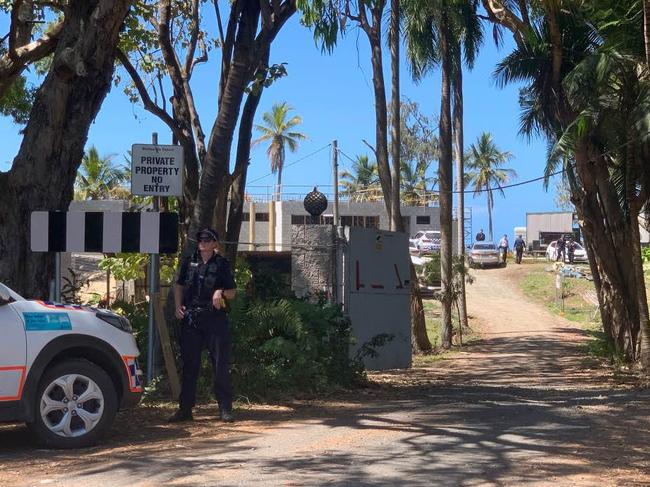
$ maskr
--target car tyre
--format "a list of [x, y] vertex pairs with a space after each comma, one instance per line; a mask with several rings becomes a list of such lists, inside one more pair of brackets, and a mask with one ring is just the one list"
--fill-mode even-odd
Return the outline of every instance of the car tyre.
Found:
[[[114, 384], [108, 375], [102, 368], [91, 362], [83, 359], [68, 359], [51, 367], [42, 377], [39, 384], [34, 405], [34, 421], [27, 424], [29, 428], [43, 444], [49, 447], [63, 449], [81, 448], [95, 445], [109, 430], [117, 413], [118, 401]], [[60, 433], [53, 431], [67, 424]], [[76, 401], [83, 398], [86, 393], [86, 401], [77, 403]], [[62, 404], [68, 405], [68, 408], [61, 409]], [[70, 399], [67, 395], [74, 395]]]

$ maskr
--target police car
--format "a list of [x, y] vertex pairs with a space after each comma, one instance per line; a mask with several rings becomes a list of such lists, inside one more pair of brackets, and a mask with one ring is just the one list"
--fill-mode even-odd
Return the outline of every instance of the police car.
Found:
[[118, 409], [137, 405], [143, 392], [137, 358], [139, 354], [129, 320], [110, 311], [75, 305], [66, 305], [34, 300], [26, 300], [0, 282], [0, 421], [24, 421], [43, 443], [54, 448], [77, 448], [95, 444], [110, 428]]

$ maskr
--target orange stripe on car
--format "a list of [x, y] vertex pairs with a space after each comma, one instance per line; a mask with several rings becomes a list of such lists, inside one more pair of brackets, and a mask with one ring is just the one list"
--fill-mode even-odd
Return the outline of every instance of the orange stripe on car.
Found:
[[5, 371], [20, 371], [21, 375], [19, 381], [19, 387], [18, 392], [16, 396], [0, 396], [0, 401], [13, 401], [21, 399], [23, 390], [26, 372], [26, 366], [4, 366], [0, 368], [0, 372]]

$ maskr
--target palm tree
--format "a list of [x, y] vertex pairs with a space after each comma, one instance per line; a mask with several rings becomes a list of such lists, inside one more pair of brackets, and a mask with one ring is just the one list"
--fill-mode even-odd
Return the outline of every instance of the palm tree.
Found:
[[487, 194], [487, 201], [489, 225], [489, 238], [493, 240], [492, 212], [494, 205], [494, 191], [499, 191], [505, 198], [505, 193], [501, 187], [516, 177], [516, 172], [512, 169], [501, 167], [514, 157], [509, 151], [501, 152], [494, 142], [490, 133], [484, 132], [477, 140], [477, 142], [469, 147], [467, 159], [467, 179], [469, 184], [473, 185], [475, 197], [484, 192]]
[[340, 184], [343, 188], [342, 195], [346, 195], [351, 199], [357, 201], [375, 200], [380, 193], [380, 188], [378, 184], [378, 180], [377, 167], [376, 163], [370, 161], [367, 155], [358, 155], [352, 166], [351, 171], [346, 170], [340, 171]]
[[83, 200], [90, 199], [90, 200], [107, 199], [116, 195], [121, 189], [121, 185], [128, 180], [128, 171], [123, 167], [116, 167], [112, 161], [115, 155], [100, 157], [96, 147], [92, 146], [84, 155], [77, 176], [75, 192], [76, 197]]
[[285, 160], [285, 147], [288, 147], [291, 152], [295, 152], [298, 146], [298, 142], [307, 138], [304, 134], [293, 130], [302, 123], [302, 118], [296, 115], [287, 120], [289, 113], [293, 109], [287, 102], [284, 102], [273, 105], [271, 111], [263, 114], [264, 125], [255, 125], [255, 129], [263, 134], [254, 141], [253, 146], [265, 141], [271, 141], [266, 152], [271, 163], [271, 170], [273, 174], [277, 173], [276, 199], [280, 199], [281, 189], [282, 172]]
[[425, 205], [427, 201], [427, 192], [435, 186], [437, 179], [432, 176], [428, 176], [426, 173], [432, 161], [419, 161], [415, 162], [409, 161], [402, 161], [401, 166], [401, 199], [403, 203], [410, 206]]
[[[563, 2], [563, 9], [549, 9], [534, 23], [527, 21], [518, 26], [503, 24], [515, 37], [516, 47], [497, 67], [495, 75], [500, 84], [525, 83], [520, 92], [521, 130], [524, 134], [543, 134], [553, 149], [547, 163], [547, 175], [562, 166], [571, 190], [571, 196], [580, 220], [596, 288], [604, 331], [610, 345], [629, 362], [637, 355], [639, 327], [648, 339], [641, 339], [641, 346], [650, 343], [650, 321], [643, 291], [645, 286], [637, 239], [638, 225], [635, 212], [649, 190], [647, 164], [639, 163], [647, 157], [647, 93], [647, 22], [641, 2], [634, 0], [599, 0], [591, 2]], [[511, 17], [512, 12], [502, 8], [497, 12], [488, 6], [487, 13], [495, 22]], [[650, 370], [650, 348], [641, 354], [642, 363]], [[638, 65], [630, 69], [631, 60]]]
[[473, 0], [408, 0], [405, 4], [405, 29], [408, 53], [414, 78], [420, 79], [436, 66], [441, 67], [441, 101], [439, 131], [440, 155], [438, 169], [440, 212], [441, 246], [442, 318], [442, 344], [446, 349], [451, 346], [452, 325], [451, 316], [452, 303], [451, 294], [453, 275], [452, 259], [453, 165], [451, 104], [453, 81], [459, 79], [455, 75], [458, 70], [455, 66], [458, 52], [464, 47], [475, 55], [474, 36], [471, 43], [465, 36], [472, 26], [477, 25], [476, 18], [477, 1]]

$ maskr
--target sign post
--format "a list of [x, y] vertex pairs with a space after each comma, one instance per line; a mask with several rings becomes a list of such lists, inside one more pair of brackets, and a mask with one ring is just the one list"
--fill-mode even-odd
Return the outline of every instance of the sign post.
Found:
[[[183, 147], [175, 145], [158, 145], [158, 133], [152, 133], [152, 144], [132, 144], [131, 191], [132, 195], [153, 196], [153, 211], [159, 211], [159, 197], [182, 196], [183, 190]], [[159, 254], [150, 254], [149, 282], [148, 339], [147, 372], [147, 380], [149, 384], [153, 377], [154, 359], [154, 336], [156, 323], [160, 327], [166, 325], [155, 319], [155, 308], [159, 292]], [[163, 343], [162, 347], [164, 351], [168, 343]], [[164, 354], [165, 361], [168, 362], [168, 355]], [[169, 335], [165, 334], [158, 334], [162, 338]], [[166, 364], [169, 371], [171, 364]]]

